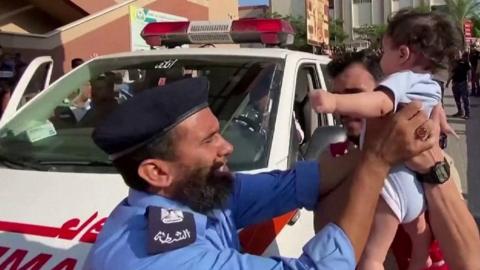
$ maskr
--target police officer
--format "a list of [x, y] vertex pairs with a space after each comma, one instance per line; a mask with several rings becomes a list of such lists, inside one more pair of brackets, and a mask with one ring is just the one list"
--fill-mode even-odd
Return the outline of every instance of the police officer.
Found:
[[339, 183], [332, 175], [339, 169], [326, 166], [320, 162], [299, 162], [293, 169], [250, 175], [229, 173], [227, 167], [227, 160], [234, 148], [220, 134], [218, 121], [208, 107], [208, 82], [204, 77], [179, 81], [159, 88], [146, 90], [119, 106], [93, 133], [94, 142], [112, 157], [114, 164], [130, 188], [128, 196], [113, 210], [91, 250], [84, 267], [88, 269], [324, 269], [354, 269], [366, 242], [379, 192], [390, 167], [432, 147], [436, 140], [431, 136], [415, 136], [414, 134], [431, 134], [434, 126], [421, 111], [421, 106], [417, 103], [407, 106], [392, 119], [383, 119], [369, 124], [362, 158], [352, 177], [349, 193], [341, 214], [305, 244], [300, 258], [269, 258], [240, 253], [237, 229], [266, 220], [298, 208], [314, 209], [318, 199]]

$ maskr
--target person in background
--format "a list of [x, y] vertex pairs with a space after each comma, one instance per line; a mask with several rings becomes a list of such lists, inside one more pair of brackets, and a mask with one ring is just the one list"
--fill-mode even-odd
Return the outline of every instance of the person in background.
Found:
[[448, 88], [452, 81], [452, 90], [456, 104], [457, 108], [457, 113], [453, 114], [452, 117], [460, 117], [465, 119], [469, 119], [470, 115], [470, 108], [468, 90], [469, 80], [469, 76], [471, 68], [468, 58], [468, 53], [459, 51], [457, 60], [454, 65], [451, 74], [451, 76], [446, 85]]
[[25, 70], [28, 65], [23, 61], [21, 53], [15, 53], [14, 59], [15, 67], [15, 72], [13, 80], [15, 84], [17, 84], [23, 74]]
[[0, 46], [0, 117], [2, 116], [7, 106], [14, 89], [15, 67], [15, 62], [13, 58], [10, 54], [5, 53], [2, 46]]
[[480, 47], [480, 43], [479, 45], [476, 41], [475, 43], [473, 43], [470, 49], [469, 58], [470, 63], [471, 67], [471, 95], [474, 96], [478, 96], [480, 92], [480, 90], [479, 77], [477, 72], [478, 64], [478, 60], [480, 56], [480, 51], [479, 53]]
[[71, 60], [71, 69], [73, 69], [79, 66], [84, 63], [84, 60], [81, 58], [75, 58]]
[[13, 91], [13, 86], [10, 80], [0, 80], [0, 120], [6, 108], [11, 97], [11, 95]]

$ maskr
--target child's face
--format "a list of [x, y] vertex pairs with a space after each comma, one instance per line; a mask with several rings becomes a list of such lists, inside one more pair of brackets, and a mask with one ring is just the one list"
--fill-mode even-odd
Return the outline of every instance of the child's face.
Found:
[[382, 57], [380, 63], [381, 68], [385, 75], [389, 75], [398, 71], [400, 68], [402, 58], [401, 55], [400, 48], [396, 48], [393, 43], [390, 37], [389, 37], [385, 35], [382, 40], [382, 48], [383, 52]]

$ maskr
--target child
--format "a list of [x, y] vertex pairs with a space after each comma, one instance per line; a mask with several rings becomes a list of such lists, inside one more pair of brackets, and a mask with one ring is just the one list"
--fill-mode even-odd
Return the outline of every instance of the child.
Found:
[[[391, 18], [382, 42], [383, 54], [380, 64], [383, 71], [387, 77], [373, 92], [339, 95], [329, 93], [325, 91], [313, 91], [310, 98], [313, 106], [316, 111], [324, 113], [337, 113], [343, 115], [362, 118], [379, 117], [396, 111], [399, 104], [417, 100], [423, 103], [425, 112], [430, 114], [434, 106], [440, 103], [441, 97], [441, 90], [439, 85], [433, 81], [432, 76], [436, 69], [443, 67], [452, 63], [456, 55], [463, 45], [463, 39], [460, 29], [443, 14], [425, 13], [409, 9], [402, 9]], [[402, 224], [412, 240], [413, 247], [409, 270], [423, 269], [431, 264], [428, 254], [428, 250], [431, 240], [430, 232], [424, 216], [425, 204], [421, 183], [416, 180], [415, 173], [408, 169], [404, 164], [392, 169], [381, 193], [381, 198], [377, 207], [372, 229], [365, 250], [357, 268], [369, 270], [383, 269], [383, 263], [396, 232], [398, 225]], [[445, 112], [439, 123], [442, 129], [449, 133], [453, 133], [446, 121]]]

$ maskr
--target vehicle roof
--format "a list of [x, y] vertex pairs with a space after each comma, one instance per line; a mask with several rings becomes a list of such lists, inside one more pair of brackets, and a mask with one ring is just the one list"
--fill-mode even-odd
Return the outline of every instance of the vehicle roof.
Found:
[[271, 48], [185, 48], [163, 49], [164, 48], [146, 51], [125, 52], [101, 56], [94, 59], [103, 59], [118, 58], [139, 56], [160, 55], [176, 55], [180, 54], [185, 55], [208, 55], [241, 56], [266, 57], [269, 58], [285, 58], [292, 55], [303, 58], [308, 58], [328, 61], [329, 57], [322, 55], [316, 55], [309, 53], [285, 49]]

